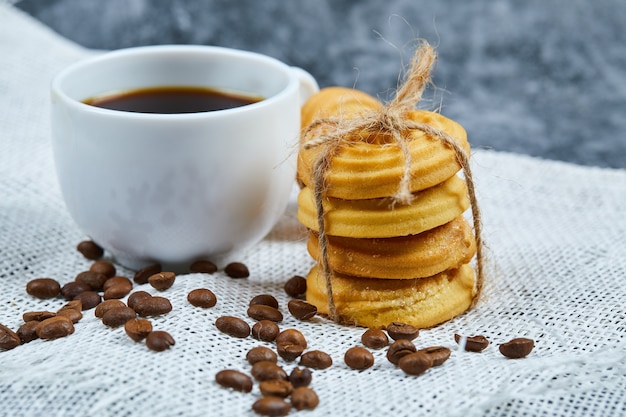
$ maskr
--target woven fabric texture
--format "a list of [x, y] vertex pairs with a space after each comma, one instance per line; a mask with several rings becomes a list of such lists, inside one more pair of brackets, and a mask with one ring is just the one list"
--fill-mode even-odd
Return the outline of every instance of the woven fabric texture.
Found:
[[[452, 348], [450, 360], [418, 377], [408, 376], [386, 360], [384, 350], [373, 351], [375, 366], [360, 372], [349, 369], [342, 359], [347, 348], [358, 346], [364, 329], [337, 325], [320, 318], [301, 323], [287, 312], [283, 283], [293, 275], [305, 275], [313, 263], [306, 251], [306, 232], [296, 219], [295, 197], [275, 230], [241, 259], [251, 270], [249, 279], [233, 280], [223, 273], [179, 275], [173, 287], [163, 293], [174, 305], [171, 313], [152, 319], [155, 329], [168, 331], [177, 342], [171, 350], [157, 353], [125, 336], [123, 328], [109, 329], [88, 310], [71, 336], [53, 341], [36, 340], [0, 354], [0, 416], [222, 416], [254, 415], [250, 406], [260, 395], [257, 385], [246, 395], [219, 387], [215, 382], [216, 371], [229, 368], [250, 372], [244, 355], [252, 347], [269, 343], [229, 337], [216, 330], [214, 320], [223, 315], [236, 315], [253, 324], [246, 314], [248, 302], [254, 296], [266, 292], [277, 297], [285, 317], [280, 329], [297, 328], [308, 338], [309, 348], [329, 352], [334, 362], [330, 369], [313, 371], [312, 387], [321, 399], [318, 408], [302, 415], [369, 416], [391, 415], [486, 416], [626, 416], [626, 172], [585, 167], [477, 149], [472, 158], [487, 247], [487, 281], [481, 300], [476, 309], [433, 329], [423, 330], [415, 342], [418, 347], [442, 345]], [[53, 75], [67, 64], [94, 53], [71, 44], [4, 3], [0, 8], [0, 323], [17, 330], [24, 311], [57, 310], [65, 303], [62, 299], [38, 300], [25, 293], [26, 282], [36, 277], [53, 277], [63, 284], [91, 265], [74, 248], [84, 237], [67, 214], [55, 177], [49, 139], [49, 84]], [[525, 359], [508, 360], [498, 352], [498, 345], [516, 337], [530, 337], [537, 343], [532, 353]], [[452, 335], [485, 335], [492, 343], [482, 354], [458, 350]], [[192, 307], [186, 299], [189, 290], [207, 286], [217, 294], [218, 304], [209, 310]], [[279, 361], [289, 372], [297, 363]], [[134, 272], [118, 267], [118, 274], [131, 276]], [[156, 290], [146, 285], [135, 287], [156, 294]]]

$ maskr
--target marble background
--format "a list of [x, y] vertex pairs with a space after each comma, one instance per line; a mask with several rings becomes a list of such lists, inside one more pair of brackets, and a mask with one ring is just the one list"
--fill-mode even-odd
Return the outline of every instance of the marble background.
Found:
[[352, 86], [384, 99], [390, 98], [415, 47], [414, 39], [422, 37], [438, 47], [439, 59], [434, 78], [435, 88], [430, 90], [420, 107], [440, 110], [466, 127], [472, 146], [513, 152], [595, 166], [626, 168], [626, 0], [479, 0], [465, 1], [443, 0], [118, 0], [14, 0], [17, 6], [68, 38], [88, 48], [111, 49], [141, 45], [171, 43], [212, 44], [262, 52], [306, 69], [316, 77], [321, 86], [335, 85]]

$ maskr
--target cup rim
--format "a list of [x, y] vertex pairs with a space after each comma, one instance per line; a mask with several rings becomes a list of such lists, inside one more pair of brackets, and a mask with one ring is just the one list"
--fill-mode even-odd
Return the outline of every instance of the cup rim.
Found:
[[[299, 87], [297, 76], [290, 66], [275, 58], [261, 53], [233, 48], [209, 45], [167, 44], [130, 47], [113, 50], [74, 62], [63, 69], [53, 77], [51, 84], [51, 91], [54, 97], [64, 101], [68, 105], [82, 111], [123, 118], [155, 120], [159, 119], [178, 120], [201, 119], [220, 117], [250, 111], [256, 108], [270, 105]], [[61, 86], [65, 79], [84, 67], [91, 66], [100, 62], [131, 55], [148, 54], [173, 53], [208, 53], [235, 56], [260, 60], [284, 71], [289, 80], [285, 87], [278, 92], [257, 102], [238, 107], [211, 111], [188, 113], [146, 113], [115, 110], [93, 106], [71, 97], [65, 92]]]

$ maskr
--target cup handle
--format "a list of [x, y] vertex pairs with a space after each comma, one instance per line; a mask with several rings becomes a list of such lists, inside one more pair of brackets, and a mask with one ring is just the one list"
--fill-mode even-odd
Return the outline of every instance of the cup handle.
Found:
[[295, 66], [290, 68], [294, 71], [300, 82], [300, 97], [301, 105], [305, 103], [308, 98], [319, 91], [319, 87], [317, 82], [313, 76], [308, 72], [301, 68]]

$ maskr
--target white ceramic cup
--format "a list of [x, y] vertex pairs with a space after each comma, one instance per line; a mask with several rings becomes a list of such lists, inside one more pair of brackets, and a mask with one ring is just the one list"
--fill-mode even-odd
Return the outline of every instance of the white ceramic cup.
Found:
[[[56, 76], [52, 84], [52, 143], [57, 174], [66, 205], [72, 217], [84, 233], [105, 249], [122, 265], [135, 269], [157, 262], [174, 269], [184, 268], [195, 260], [208, 259], [220, 264], [234, 259], [264, 238], [284, 213], [295, 178], [297, 145], [300, 128], [300, 108], [305, 99], [319, 89], [311, 74], [264, 55], [220, 47], [181, 45], [162, 45], [118, 50], [73, 64]], [[200, 86], [264, 97], [261, 101], [236, 108], [200, 113], [168, 114], [137, 113], [105, 109], [82, 103], [87, 99], [100, 94], [156, 86]]]

